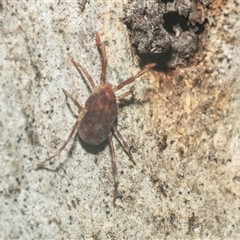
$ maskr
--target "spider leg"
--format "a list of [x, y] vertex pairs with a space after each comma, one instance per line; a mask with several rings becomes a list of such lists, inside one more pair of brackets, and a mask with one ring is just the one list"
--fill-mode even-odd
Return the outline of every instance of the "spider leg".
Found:
[[131, 154], [130, 148], [124, 139], [122, 135], [119, 131], [114, 125], [113, 128], [112, 126], [115, 135], [122, 145], [125, 150], [129, 156], [130, 159], [135, 166], [136, 164], [136, 163], [133, 159], [132, 152]]
[[96, 44], [99, 49], [101, 53], [102, 61], [102, 69], [100, 81], [100, 86], [103, 86], [105, 83], [106, 72], [107, 62], [106, 51], [105, 46], [103, 42], [101, 42], [100, 37], [98, 33], [96, 33]]
[[71, 60], [74, 65], [80, 74], [81, 74], [80, 69], [79, 71], [79, 67], [85, 74], [86, 75], [89, 82], [91, 86], [92, 90], [96, 89], [95, 83], [94, 82], [92, 78], [86, 69], [80, 64], [76, 62], [75, 61], [73, 58]]
[[129, 91], [128, 91], [124, 93], [119, 96], [117, 96], [117, 101], [121, 100], [122, 99], [123, 99], [129, 95], [130, 95], [134, 92], [135, 88], [136, 87], [132, 86]]
[[114, 208], [116, 205], [116, 201], [118, 185], [119, 185], [119, 180], [118, 175], [116, 162], [115, 153], [113, 145], [112, 137], [110, 134], [108, 137], [108, 140], [110, 148], [112, 160], [112, 164], [114, 180], [114, 189], [113, 204]]
[[80, 112], [84, 109], [77, 101], [77, 100], [74, 99], [71, 94], [69, 94], [63, 87], [62, 89], [63, 93], [72, 100], [72, 101], [78, 108]]
[[75, 131], [78, 127], [83, 116], [84, 110], [79, 116], [77, 120], [74, 125], [73, 124], [72, 130], [67, 139], [64, 143], [55, 154], [38, 164], [36, 168], [35, 169], [35, 170], [39, 170], [44, 164], [45, 163], [49, 161], [55, 157], [60, 155], [63, 149], [64, 149], [71, 139]]
[[135, 79], [139, 77], [148, 71], [152, 68], [156, 66], [156, 64], [154, 63], [149, 64], [145, 65], [143, 69], [134, 76], [131, 77], [121, 83], [117, 86], [113, 88], [114, 93], [115, 92], [119, 90], [125, 86], [133, 82], [134, 80], [135, 82]]

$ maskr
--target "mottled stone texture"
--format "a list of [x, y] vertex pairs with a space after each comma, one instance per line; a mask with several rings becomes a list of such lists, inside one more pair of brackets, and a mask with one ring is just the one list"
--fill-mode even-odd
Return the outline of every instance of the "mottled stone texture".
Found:
[[[207, 1], [139, 1], [140, 10], [134, 11], [135, 1], [118, 0], [108, 1], [26, 1], [0, 0], [0, 239], [144, 239], [240, 239], [240, 85], [240, 15], [239, 0], [214, 0], [208, 5]], [[169, 53], [169, 49], [177, 48], [176, 55], [190, 56], [190, 62], [185, 58], [166, 58], [158, 62], [164, 66], [149, 72], [135, 82], [135, 94], [120, 103], [117, 126], [130, 146], [136, 165], [135, 167], [117, 140], [113, 137], [120, 182], [115, 209], [112, 204], [114, 187], [110, 152], [106, 142], [99, 148], [85, 146], [76, 135], [60, 156], [39, 171], [34, 170], [38, 163], [55, 153], [68, 136], [77, 117], [78, 110], [62, 92], [61, 88], [65, 89], [83, 105], [90, 94], [85, 77], [80, 75], [71, 62], [72, 57], [86, 68], [93, 78], [95, 85], [99, 83], [101, 71], [101, 59], [94, 40], [96, 30], [105, 44], [108, 60], [107, 81], [115, 86], [139, 71], [143, 63], [151, 60], [151, 55]], [[163, 28], [166, 19], [152, 14], [160, 9], [168, 11], [170, 24]], [[128, 29], [124, 23], [132, 24], [130, 20], [135, 17], [143, 30]], [[131, 40], [135, 47], [147, 52], [155, 48], [159, 53], [140, 54], [143, 60], [133, 50]], [[186, 45], [194, 52], [181, 52], [174, 44]], [[131, 33], [141, 36], [135, 44]], [[159, 34], [164, 34], [164, 38], [158, 38], [153, 29]], [[197, 37], [197, 48], [192, 42]], [[128, 89], [123, 89], [118, 94], [125, 93]]]

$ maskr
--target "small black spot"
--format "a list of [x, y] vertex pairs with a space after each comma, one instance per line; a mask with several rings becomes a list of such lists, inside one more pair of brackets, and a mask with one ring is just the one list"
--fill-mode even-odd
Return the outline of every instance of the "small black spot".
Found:
[[172, 2], [171, 3], [175, 1], [173, 0], [160, 0], [164, 3], [167, 4], [168, 2]]

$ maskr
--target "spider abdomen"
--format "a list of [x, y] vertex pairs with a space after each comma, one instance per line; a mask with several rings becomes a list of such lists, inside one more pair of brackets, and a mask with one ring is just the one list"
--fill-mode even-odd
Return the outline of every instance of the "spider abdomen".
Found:
[[110, 85], [106, 85], [103, 87], [99, 88], [94, 92], [90, 95], [85, 104], [86, 111], [81, 121], [78, 129], [78, 133], [81, 139], [85, 142], [92, 145], [98, 145], [104, 141], [107, 138], [116, 119], [118, 114], [118, 109], [115, 95]]

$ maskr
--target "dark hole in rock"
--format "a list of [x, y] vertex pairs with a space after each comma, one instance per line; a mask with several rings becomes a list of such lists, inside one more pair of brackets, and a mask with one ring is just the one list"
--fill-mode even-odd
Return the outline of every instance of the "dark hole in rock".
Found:
[[142, 65], [153, 62], [157, 62], [157, 69], [161, 71], [168, 71], [172, 69], [175, 69], [180, 66], [185, 66], [194, 62], [194, 56], [199, 51], [205, 30], [205, 23], [207, 22], [206, 13], [208, 9], [209, 1], [198, 1], [168, 0], [153, 0], [146, 2], [144, 1], [132, 0], [124, 7], [125, 17], [123, 20], [129, 30], [130, 38], [133, 48], [140, 57], [141, 58], [140, 63]]
[[169, 12], [163, 15], [164, 24], [163, 25], [164, 28], [168, 33], [176, 35], [178, 31], [179, 32], [180, 32], [188, 30], [188, 21], [185, 17], [181, 16], [176, 12]]
[[171, 52], [162, 52], [164, 53], [156, 54], [139, 54], [141, 61], [140, 59], [140, 64], [141, 68], [145, 66], [144, 65], [154, 62], [158, 64], [157, 65], [156, 69], [160, 71], [164, 71], [164, 72], [168, 71], [169, 67], [168, 66], [168, 62], [170, 61], [171, 57]]

